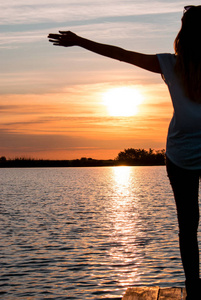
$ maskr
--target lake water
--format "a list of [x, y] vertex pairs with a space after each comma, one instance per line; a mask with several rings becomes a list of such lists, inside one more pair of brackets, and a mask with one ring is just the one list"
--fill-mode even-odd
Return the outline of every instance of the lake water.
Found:
[[0, 298], [5, 299], [80, 299], [117, 299], [121, 298], [127, 287], [138, 285], [182, 286], [184, 280], [178, 245], [178, 232], [174, 201], [164, 165], [154, 167], [116, 167], [82, 168], [7, 169], [0, 169], [0, 265]]

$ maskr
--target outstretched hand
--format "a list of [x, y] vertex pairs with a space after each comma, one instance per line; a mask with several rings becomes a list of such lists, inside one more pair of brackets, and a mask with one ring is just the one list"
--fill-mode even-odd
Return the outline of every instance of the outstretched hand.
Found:
[[56, 46], [60, 46], [69, 47], [77, 45], [78, 37], [76, 34], [70, 31], [59, 31], [59, 34], [54, 34], [50, 33], [48, 36], [49, 40], [49, 42], [51, 42]]

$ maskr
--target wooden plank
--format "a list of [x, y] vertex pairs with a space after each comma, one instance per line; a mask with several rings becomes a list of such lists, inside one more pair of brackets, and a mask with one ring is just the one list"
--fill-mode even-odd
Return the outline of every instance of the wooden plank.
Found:
[[155, 286], [156, 287], [136, 287], [128, 288], [122, 299], [123, 300], [156, 300], [158, 299], [159, 287]]
[[152, 287], [143, 287], [135, 286], [137, 287], [128, 288], [122, 299], [123, 300], [172, 300], [186, 300], [186, 289], [184, 288], [175, 287], [167, 288], [159, 288], [158, 286]]
[[186, 289], [184, 287], [182, 290], [182, 300], [186, 300], [186, 295], [187, 297], [186, 293]]
[[176, 300], [181, 300], [182, 290], [181, 288], [173, 287], [169, 288], [161, 288], [160, 287], [159, 294], [158, 300], [169, 300], [167, 299]]

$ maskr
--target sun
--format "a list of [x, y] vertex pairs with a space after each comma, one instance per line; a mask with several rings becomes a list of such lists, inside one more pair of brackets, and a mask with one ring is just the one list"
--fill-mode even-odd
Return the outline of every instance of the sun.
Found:
[[112, 88], [106, 91], [103, 95], [103, 103], [107, 108], [108, 112], [110, 116], [133, 116], [137, 114], [138, 112], [138, 107], [140, 103], [142, 103], [143, 98], [141, 94], [137, 89], [129, 87], [120, 87], [116, 88]]

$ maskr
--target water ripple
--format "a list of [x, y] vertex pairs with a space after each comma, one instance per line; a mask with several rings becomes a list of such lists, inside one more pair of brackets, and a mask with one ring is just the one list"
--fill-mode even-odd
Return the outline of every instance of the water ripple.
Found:
[[162, 286], [183, 285], [184, 280], [178, 247], [177, 224], [174, 201], [164, 167], [116, 167], [110, 168], [19, 169], [0, 169], [0, 176], [2, 184], [0, 189], [0, 221], [1, 229], [0, 252], [0, 297], [5, 300], [28, 299], [74, 299], [78, 300], [107, 299], [120, 299], [127, 287], [135, 285], [158, 285]]

